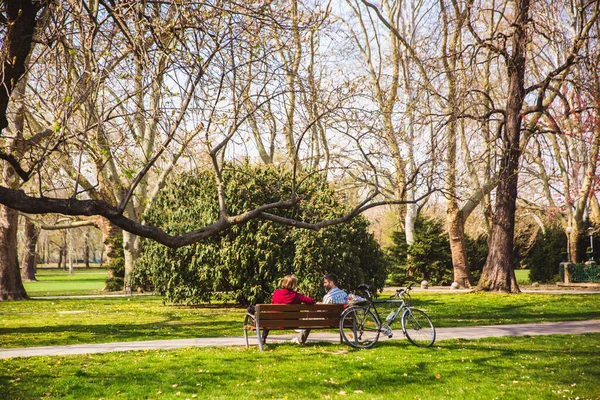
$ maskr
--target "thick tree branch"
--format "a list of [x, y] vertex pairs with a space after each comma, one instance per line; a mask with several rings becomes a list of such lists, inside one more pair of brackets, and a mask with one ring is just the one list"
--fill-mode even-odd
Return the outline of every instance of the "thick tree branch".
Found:
[[13, 190], [0, 186], [0, 203], [6, 206], [28, 214], [37, 214], [58, 213], [73, 216], [102, 216], [117, 226], [133, 234], [154, 240], [171, 248], [176, 248], [196, 243], [219, 234], [229, 228], [259, 218], [272, 221], [284, 225], [316, 230], [346, 222], [363, 212], [371, 208], [383, 205], [417, 203], [431, 194], [431, 191], [412, 201], [387, 201], [371, 202], [379, 192], [375, 192], [359, 205], [345, 215], [341, 217], [316, 223], [309, 223], [275, 215], [268, 212], [277, 209], [286, 209], [297, 205], [300, 200], [296, 198], [285, 200], [263, 205], [238, 215], [222, 218], [211, 224], [181, 235], [171, 235], [160, 228], [146, 225], [133, 221], [123, 216], [119, 209], [103, 201], [93, 200], [60, 199], [50, 198], [39, 198], [28, 196], [23, 190]]

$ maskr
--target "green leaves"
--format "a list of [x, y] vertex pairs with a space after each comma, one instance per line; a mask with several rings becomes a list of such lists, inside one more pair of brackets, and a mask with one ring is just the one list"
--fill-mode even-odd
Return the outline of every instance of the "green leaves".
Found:
[[[367, 229], [368, 224], [365, 218], [359, 217], [348, 223], [315, 232], [278, 225], [268, 221], [255, 220], [233, 227], [225, 233], [194, 245], [175, 250], [149, 241], [144, 241], [144, 251], [136, 266], [135, 275], [145, 279], [151, 276], [156, 291], [174, 302], [193, 303], [209, 301], [214, 292], [227, 293], [243, 304], [271, 301], [270, 296], [284, 274], [295, 273], [299, 281], [299, 289], [307, 294], [318, 298], [323, 295], [322, 275], [330, 271], [339, 275], [342, 288], [353, 289], [363, 281], [382, 287], [386, 275], [381, 250]], [[167, 186], [147, 216], [148, 223], [159, 227], [172, 234], [178, 234], [217, 221], [218, 214], [217, 190], [214, 177], [208, 170], [176, 176]], [[243, 213], [260, 205], [275, 202], [290, 197], [292, 178], [291, 174], [274, 167], [246, 165], [226, 165], [223, 172], [224, 190], [230, 215]], [[296, 208], [272, 210], [272, 213], [309, 222], [338, 217], [347, 209], [321, 175], [300, 176], [301, 185], [298, 191], [303, 200]]]

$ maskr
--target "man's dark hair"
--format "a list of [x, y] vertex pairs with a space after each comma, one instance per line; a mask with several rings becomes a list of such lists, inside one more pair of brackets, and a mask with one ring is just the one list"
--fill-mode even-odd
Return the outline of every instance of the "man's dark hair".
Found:
[[334, 283], [335, 286], [338, 286], [338, 278], [335, 274], [331, 273], [324, 275], [324, 279], [325, 279]]

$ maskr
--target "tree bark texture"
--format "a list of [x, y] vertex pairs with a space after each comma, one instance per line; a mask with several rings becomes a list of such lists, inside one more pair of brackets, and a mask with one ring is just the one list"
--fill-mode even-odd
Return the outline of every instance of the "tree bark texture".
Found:
[[37, 264], [37, 254], [36, 249], [40, 231], [40, 229], [33, 223], [29, 219], [25, 218], [24, 236], [25, 234], [24, 252], [21, 264], [21, 277], [24, 282], [36, 281], [37, 280], [35, 276]]
[[90, 248], [89, 241], [90, 235], [88, 230], [86, 230], [84, 234], [84, 248], [83, 255], [85, 267], [88, 268], [90, 267]]
[[[26, 299], [27, 295], [23, 285], [19, 268], [17, 245], [18, 219], [18, 211], [0, 204], [0, 300], [9, 300]], [[3, 184], [9, 187], [14, 187], [15, 183], [15, 173], [13, 168], [7, 165], [4, 169], [1, 178]]]
[[11, 300], [26, 299], [27, 295], [23, 285], [19, 269], [17, 250], [17, 240], [18, 212], [0, 204], [0, 300]]
[[525, 70], [525, 53], [527, 42], [527, 34], [526, 30], [529, 18], [529, 0], [518, 0], [515, 5], [516, 19], [513, 25], [512, 48], [513, 54], [506, 58], [509, 82], [507, 95], [506, 116], [506, 122], [502, 138], [503, 152], [500, 165], [499, 176], [499, 182], [496, 192], [496, 199], [492, 224], [491, 242], [487, 259], [478, 285], [476, 290], [509, 292], [516, 293], [520, 292], [514, 273], [515, 262], [514, 245], [514, 232], [518, 177], [519, 160], [521, 152], [520, 147], [520, 139], [522, 120], [521, 112], [525, 94], [524, 86]]
[[471, 288], [470, 277], [470, 267], [468, 262], [465, 239], [464, 228], [464, 221], [462, 217], [462, 213], [457, 209], [449, 209], [447, 215], [447, 222], [449, 234], [454, 276], [454, 281], [459, 284], [459, 288]]

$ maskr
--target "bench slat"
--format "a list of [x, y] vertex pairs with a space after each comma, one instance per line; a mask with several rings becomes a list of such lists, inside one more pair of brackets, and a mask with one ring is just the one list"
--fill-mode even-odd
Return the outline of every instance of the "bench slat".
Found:
[[332, 311], [309, 311], [273, 312], [275, 311], [260, 312], [259, 317], [261, 321], [266, 320], [276, 319], [301, 320], [311, 318], [335, 318], [339, 319], [341, 312], [336, 310]]
[[[296, 329], [318, 329], [316, 328], [339, 329], [339, 319], [337, 320], [333, 320], [330, 325], [322, 326], [305, 326], [309, 324], [298, 323], [301, 321], [295, 321], [295, 323], [291, 325], [290, 321], [270, 321], [265, 324], [261, 323], [261, 329], [266, 328], [271, 330]], [[245, 325], [244, 329], [252, 330], [252, 331], [256, 330], [255, 325]], [[347, 321], [344, 327], [352, 327], [352, 321]], [[311, 324], [315, 324], [319, 321], [312, 321]]]
[[256, 306], [257, 311], [260, 310], [260, 312], [267, 311], [293, 311], [308, 310], [312, 311], [323, 310], [329, 310], [327, 311], [336, 310], [343, 311], [345, 306], [342, 304], [317, 304], [313, 305], [301, 304], [260, 304]]
[[280, 329], [287, 328], [294, 329], [317, 328], [319, 327], [324, 328], [335, 328], [339, 327], [339, 319], [333, 319], [329, 320], [304, 320], [300, 321], [296, 320], [295, 321], [283, 320], [274, 320], [264, 321], [260, 323], [260, 328], [276, 329]]

